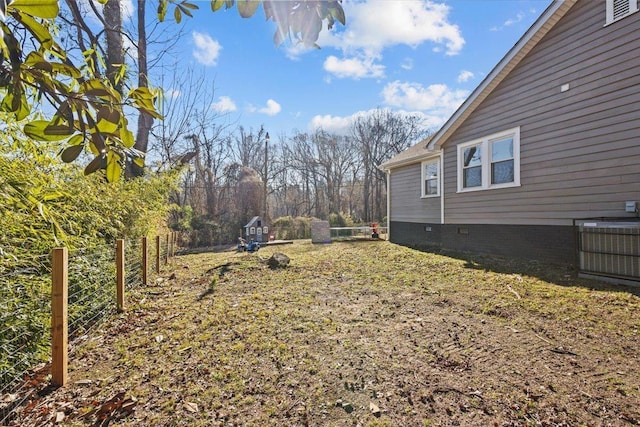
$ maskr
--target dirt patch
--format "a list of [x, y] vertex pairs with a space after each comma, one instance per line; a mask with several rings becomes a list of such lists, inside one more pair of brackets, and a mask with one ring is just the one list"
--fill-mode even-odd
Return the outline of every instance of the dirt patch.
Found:
[[[640, 421], [640, 299], [631, 288], [608, 288], [589, 281], [579, 281], [560, 269], [542, 265], [546, 277], [560, 277], [557, 281], [544, 280], [510, 264], [501, 269], [462, 260], [420, 252], [384, 242], [368, 244], [341, 243], [330, 245], [296, 244], [284, 247], [262, 249], [257, 253], [209, 253], [179, 257], [164, 280], [131, 296], [130, 310], [106, 324], [102, 332], [78, 343], [71, 358], [70, 385], [34, 399], [16, 415], [15, 425], [32, 425], [52, 421], [67, 424], [291, 426], [401, 426], [638, 425]], [[271, 271], [264, 261], [277, 249], [291, 258], [289, 267]]]

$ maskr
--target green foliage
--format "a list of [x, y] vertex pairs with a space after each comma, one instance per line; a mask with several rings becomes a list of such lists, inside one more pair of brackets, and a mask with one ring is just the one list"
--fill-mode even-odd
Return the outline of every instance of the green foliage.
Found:
[[[344, 11], [339, 0], [302, 1], [260, 0], [211, 0], [211, 10], [215, 12], [221, 10], [224, 5], [227, 10], [236, 4], [239, 14], [244, 18], [252, 17], [262, 2], [267, 21], [271, 19], [276, 23], [278, 27], [274, 35], [274, 43], [279, 46], [287, 36], [291, 36], [308, 47], [320, 47], [316, 44], [324, 21], [326, 20], [329, 31], [337, 21], [345, 26], [346, 20]], [[162, 22], [166, 17], [169, 4], [174, 5], [174, 19], [180, 24], [183, 14], [192, 17], [191, 10], [199, 9], [197, 5], [183, 0], [160, 0], [157, 11], [158, 19]]]
[[354, 221], [350, 216], [337, 213], [332, 213], [329, 217], [329, 222], [331, 227], [354, 227]]
[[[94, 159], [84, 171], [88, 174], [105, 168], [107, 180], [114, 182], [119, 179], [125, 159], [130, 159], [143, 166], [143, 154], [133, 149], [134, 138], [124, 113], [126, 105], [157, 118], [162, 118], [155, 109], [156, 91], [143, 87], [131, 89], [127, 94], [121, 94], [114, 87], [115, 83], [104, 77], [104, 61], [100, 56], [99, 49], [93, 47], [84, 52], [79, 65], [66, 53], [56, 41], [56, 31], [52, 21], [59, 12], [57, 0], [40, 0], [36, 2], [24, 0], [15, 0], [9, 3], [1, 1], [0, 13], [5, 19], [0, 24], [0, 111], [10, 114], [18, 121], [28, 119], [22, 130], [28, 137], [38, 141], [47, 142], [65, 140], [67, 148], [61, 152], [64, 162], [72, 162], [84, 151], [93, 155]], [[51, 118], [33, 118], [34, 107], [42, 103], [53, 106], [55, 112]]]
[[167, 210], [166, 200], [177, 179], [175, 172], [129, 181], [118, 180], [111, 185], [105, 185], [105, 174], [101, 173], [85, 177], [82, 170], [75, 165], [60, 163], [55, 157], [57, 143], [44, 144], [22, 139], [14, 139], [17, 123], [7, 120], [0, 144], [0, 273], [0, 313], [9, 314], [0, 316], [0, 389], [17, 373], [45, 359], [49, 355], [50, 317], [50, 266], [49, 253], [53, 247], [63, 245], [70, 247], [69, 284], [71, 331], [94, 319], [108, 307], [113, 306], [114, 258], [113, 242], [117, 238], [135, 239], [153, 232], [163, 225]]
[[[354, 227], [354, 222], [350, 216], [344, 216], [341, 214], [331, 213], [329, 219], [330, 227]], [[351, 230], [338, 230], [337, 237], [344, 237], [351, 236], [352, 234]]]
[[305, 217], [298, 217], [284, 216], [276, 219], [272, 225], [272, 229], [275, 230], [276, 239], [288, 240], [307, 239], [311, 238], [311, 221], [315, 218]]

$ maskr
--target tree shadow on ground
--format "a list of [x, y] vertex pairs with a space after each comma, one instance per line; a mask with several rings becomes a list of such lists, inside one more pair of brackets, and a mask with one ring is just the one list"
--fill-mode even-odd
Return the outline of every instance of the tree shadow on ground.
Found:
[[[238, 265], [238, 262], [227, 262], [227, 263], [219, 265], [215, 267], [211, 268], [204, 273], [203, 278], [209, 278], [208, 287], [198, 296], [197, 300], [200, 301], [208, 296], [213, 295], [215, 291], [215, 287], [219, 280], [223, 279], [225, 275], [231, 271], [233, 266]], [[217, 275], [215, 274], [217, 271]]]

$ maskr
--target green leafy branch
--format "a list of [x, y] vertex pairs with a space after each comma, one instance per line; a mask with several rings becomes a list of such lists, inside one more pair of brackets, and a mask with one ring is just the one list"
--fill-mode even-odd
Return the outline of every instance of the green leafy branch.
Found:
[[[346, 20], [344, 11], [341, 5], [341, 0], [295, 1], [267, 0], [211, 0], [210, 5], [213, 13], [223, 8], [228, 9], [236, 4], [239, 14], [245, 19], [253, 16], [262, 2], [265, 13], [266, 19], [274, 21], [278, 27], [274, 35], [274, 42], [278, 47], [287, 37], [298, 40], [306, 46], [318, 48], [317, 41], [322, 28], [323, 21], [327, 20], [327, 29], [332, 29], [336, 21], [345, 26]], [[192, 11], [199, 9], [197, 5], [184, 0], [160, 0], [157, 11], [160, 22], [165, 19], [170, 4], [174, 6], [174, 11], [173, 15], [176, 22], [180, 23], [183, 15], [192, 17]]]
[[[83, 53], [83, 62], [77, 66], [56, 42], [54, 36], [53, 20], [59, 13], [58, 0], [15, 0], [8, 3], [0, 0], [0, 12], [8, 18], [0, 24], [0, 111], [14, 115], [17, 120], [24, 120], [30, 117], [36, 104], [45, 101], [57, 110], [50, 120], [32, 120], [25, 124], [23, 130], [25, 135], [37, 141], [66, 141], [66, 147], [61, 153], [62, 161], [73, 162], [85, 149], [95, 157], [85, 168], [85, 175], [104, 168], [109, 182], [117, 181], [121, 176], [125, 158], [130, 158], [140, 166], [144, 166], [144, 154], [133, 149], [135, 141], [124, 113], [124, 107], [129, 106], [157, 118], [163, 118], [154, 107], [158, 92], [147, 88], [133, 88], [123, 97], [108, 79], [102, 76], [93, 58], [100, 58], [95, 48]], [[27, 31], [34, 46], [30, 52], [24, 53], [25, 39], [18, 39], [22, 29]]]

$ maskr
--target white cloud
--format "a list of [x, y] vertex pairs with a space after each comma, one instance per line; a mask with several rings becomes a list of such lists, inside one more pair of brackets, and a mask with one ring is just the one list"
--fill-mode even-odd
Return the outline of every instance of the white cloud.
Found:
[[213, 39], [207, 34], [197, 32], [193, 31], [192, 37], [195, 47], [193, 54], [197, 61], [206, 66], [213, 66], [217, 65], [217, 60], [222, 48], [219, 42]]
[[132, 18], [136, 9], [133, 4], [133, 0], [120, 0], [120, 6], [123, 19], [127, 20], [128, 19]]
[[217, 102], [212, 103], [211, 106], [212, 109], [219, 113], [226, 113], [233, 112], [237, 110], [237, 106], [231, 98], [227, 96], [220, 96]]
[[407, 57], [407, 59], [406, 57], [401, 65], [400, 64], [401, 68], [402, 68], [406, 70], [412, 70], [414, 66], [413, 61], [413, 59], [409, 57]]
[[[460, 52], [465, 42], [458, 27], [448, 22], [449, 5], [428, 0], [409, 0], [384, 2], [368, 0], [361, 2], [345, 2], [343, 6], [350, 23], [343, 31], [321, 31], [318, 43], [321, 46], [333, 47], [342, 51], [344, 57], [340, 60], [335, 56], [328, 57], [324, 64], [325, 70], [340, 78], [379, 78], [384, 76], [385, 68], [381, 63], [384, 49], [398, 45], [407, 45], [415, 48], [426, 42], [434, 43], [434, 51], [443, 51], [448, 55], [454, 55]], [[406, 60], [401, 66], [406, 69], [411, 69], [414, 65]], [[301, 52], [297, 50], [287, 53], [294, 56]]]
[[281, 105], [272, 99], [268, 99], [265, 107], [259, 108], [252, 105], [249, 106], [248, 109], [249, 112], [257, 112], [271, 116], [275, 116], [281, 112]]
[[133, 59], [135, 61], [137, 61], [138, 57], [138, 52], [137, 47], [132, 40], [128, 37], [124, 37], [123, 40], [123, 47], [127, 55]]
[[460, 52], [465, 42], [458, 27], [448, 22], [449, 6], [443, 3], [438, 3], [428, 0], [381, 1], [345, 2], [343, 6], [349, 21], [348, 26], [341, 32], [321, 32], [319, 46], [332, 46], [348, 54], [362, 50], [367, 50], [376, 54], [382, 52], [385, 48], [396, 45], [407, 45], [416, 47], [426, 42], [430, 42], [444, 46], [447, 55], [454, 55]]
[[457, 81], [461, 83], [466, 82], [473, 78], [474, 78], [474, 73], [470, 71], [466, 70], [462, 70], [458, 76], [457, 79]]
[[374, 64], [375, 58], [352, 58], [340, 59], [332, 55], [327, 58], [324, 63], [324, 69], [328, 72], [339, 78], [352, 78], [357, 80], [363, 78], [379, 78], [384, 76], [385, 66], [378, 64]]
[[525, 15], [524, 13], [520, 12], [518, 12], [515, 18], [507, 19], [509, 20], [505, 21], [504, 26], [507, 27], [515, 24], [520, 22], [524, 19]]
[[414, 110], [427, 110], [435, 115], [448, 117], [451, 114], [463, 103], [470, 92], [463, 90], [452, 90], [443, 84], [434, 84], [425, 88], [420, 84], [395, 81], [388, 84], [383, 88], [382, 95], [386, 105]]
[[181, 95], [181, 91], [173, 88], [168, 88], [170, 89], [164, 90], [164, 94], [165, 98], [170, 99], [176, 99], [180, 97]]
[[530, 9], [527, 13], [521, 11], [517, 13], [515, 17], [509, 18], [500, 26], [494, 26], [490, 28], [490, 31], [496, 32], [501, 31], [508, 27], [512, 26], [523, 21], [527, 16], [527, 14], [532, 15], [536, 15], [537, 13], [536, 9]]
[[328, 115], [317, 115], [312, 118], [309, 126], [311, 130], [321, 129], [330, 133], [334, 133], [343, 135], [348, 134], [351, 124], [358, 113], [351, 116], [343, 117]]
[[[375, 110], [359, 111], [351, 115], [347, 116], [317, 115], [312, 118], [309, 124], [309, 128], [312, 132], [317, 129], [321, 129], [331, 133], [342, 135], [348, 135], [351, 130], [351, 126], [354, 121], [360, 117], [366, 116], [375, 112]], [[445, 122], [448, 117], [444, 117], [440, 115], [426, 113], [418, 111], [410, 111], [400, 110], [395, 112], [396, 114], [416, 116], [420, 118], [423, 126], [428, 129], [437, 129]]]

